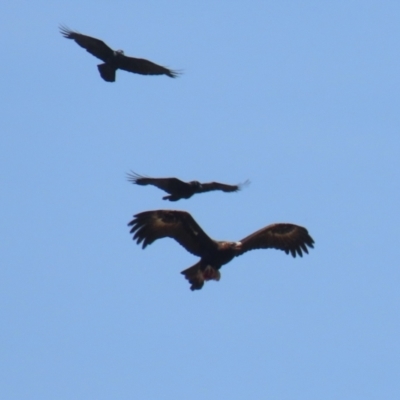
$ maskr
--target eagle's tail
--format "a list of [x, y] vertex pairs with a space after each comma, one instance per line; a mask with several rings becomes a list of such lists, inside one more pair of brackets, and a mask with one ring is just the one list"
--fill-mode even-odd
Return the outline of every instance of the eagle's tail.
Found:
[[218, 281], [220, 278], [220, 272], [212, 267], [213, 266], [208, 265], [204, 268], [201, 264], [201, 261], [200, 261], [191, 267], [186, 269], [181, 272], [189, 282], [191, 285], [190, 290], [200, 290], [203, 286], [205, 281], [214, 280]]
[[100, 64], [97, 66], [100, 74], [103, 79], [108, 82], [115, 82], [116, 76], [116, 69], [108, 64], [106, 63], [102, 63], [104, 64]]

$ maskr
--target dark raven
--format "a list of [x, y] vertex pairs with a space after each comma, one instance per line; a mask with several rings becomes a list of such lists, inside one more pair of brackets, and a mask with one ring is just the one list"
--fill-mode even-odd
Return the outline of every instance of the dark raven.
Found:
[[218, 190], [225, 192], [235, 192], [240, 190], [245, 185], [249, 183], [249, 181], [244, 182], [243, 184], [235, 185], [230, 185], [216, 182], [202, 183], [195, 181], [185, 182], [175, 178], [156, 178], [144, 177], [133, 172], [128, 175], [128, 180], [134, 184], [143, 185], [152, 185], [169, 193], [169, 196], [164, 196], [163, 200], [176, 201], [182, 199], [187, 199], [191, 197], [195, 194]]
[[278, 223], [267, 226], [246, 237], [238, 242], [216, 241], [210, 238], [196, 222], [190, 214], [184, 211], [162, 210], [140, 212], [135, 215], [133, 220], [127, 225], [132, 227], [130, 231], [133, 235], [133, 239], [144, 248], [159, 239], [167, 237], [173, 238], [189, 252], [201, 258], [195, 265], [181, 272], [191, 285], [190, 290], [198, 290], [202, 288], [206, 280], [219, 280], [221, 275], [219, 269], [236, 257], [250, 250], [273, 248], [285, 251], [286, 255], [290, 253], [293, 257], [302, 256], [303, 252], [308, 253], [308, 247], [313, 248], [314, 241], [305, 228], [297, 225], [285, 223]]
[[60, 26], [60, 33], [66, 38], [75, 40], [76, 43], [85, 49], [91, 54], [103, 61], [104, 63], [98, 65], [98, 69], [102, 78], [108, 82], [114, 82], [116, 78], [116, 70], [121, 69], [130, 72], [146, 75], [166, 75], [172, 78], [178, 77], [179, 72], [168, 69], [145, 59], [136, 58], [125, 56], [123, 51], [121, 50], [114, 51], [101, 40], [75, 32], [64, 26]]

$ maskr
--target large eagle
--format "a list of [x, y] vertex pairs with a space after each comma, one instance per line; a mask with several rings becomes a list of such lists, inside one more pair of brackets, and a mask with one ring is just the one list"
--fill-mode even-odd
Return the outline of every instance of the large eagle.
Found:
[[219, 270], [222, 266], [230, 262], [233, 258], [251, 250], [273, 248], [285, 251], [286, 255], [290, 253], [295, 258], [297, 254], [302, 258], [303, 252], [308, 253], [308, 247], [313, 248], [314, 241], [305, 228], [297, 225], [286, 223], [277, 223], [265, 227], [237, 242], [217, 241], [210, 238], [201, 228], [190, 214], [184, 211], [162, 210], [147, 211], [134, 215], [134, 219], [127, 225], [132, 227], [130, 231], [138, 244], [142, 243], [143, 249], [158, 239], [169, 237], [174, 239], [189, 252], [201, 258], [195, 265], [181, 272], [191, 285], [190, 290], [198, 290], [202, 288], [206, 280], [219, 280], [221, 276]]
[[249, 181], [236, 185], [230, 185], [216, 182], [202, 183], [195, 181], [185, 182], [176, 178], [156, 178], [144, 177], [133, 172], [128, 175], [128, 180], [133, 183], [139, 185], [152, 185], [170, 194], [168, 196], [164, 196], [162, 200], [176, 201], [183, 199], [187, 199], [191, 197], [195, 194], [218, 190], [225, 192], [235, 192], [240, 190], [245, 185], [249, 183]]
[[75, 32], [64, 26], [60, 26], [60, 32], [65, 38], [72, 39], [79, 45], [85, 49], [91, 54], [104, 62], [97, 66], [101, 76], [106, 82], [114, 82], [116, 78], [116, 70], [121, 69], [126, 71], [144, 75], [166, 75], [172, 78], [174, 78], [179, 75], [179, 72], [163, 67], [145, 59], [136, 58], [125, 56], [123, 51], [121, 50], [114, 51], [101, 40]]

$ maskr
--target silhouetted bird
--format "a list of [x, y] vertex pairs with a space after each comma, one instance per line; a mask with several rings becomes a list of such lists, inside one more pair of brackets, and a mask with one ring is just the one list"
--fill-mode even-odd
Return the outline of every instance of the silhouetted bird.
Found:
[[177, 201], [181, 199], [187, 199], [198, 193], [202, 193], [212, 191], [235, 192], [240, 190], [245, 185], [249, 184], [249, 181], [236, 185], [230, 185], [216, 182], [202, 183], [195, 181], [185, 182], [175, 178], [156, 178], [144, 177], [133, 172], [128, 175], [128, 180], [133, 183], [139, 185], [152, 185], [170, 194], [168, 196], [164, 196], [162, 199], [172, 201]]
[[143, 59], [125, 56], [123, 51], [121, 50], [114, 51], [101, 40], [75, 32], [64, 26], [60, 26], [60, 31], [65, 38], [72, 39], [79, 45], [85, 49], [91, 54], [103, 61], [104, 63], [98, 65], [98, 69], [102, 78], [108, 82], [114, 82], [116, 78], [116, 70], [121, 69], [126, 71], [144, 75], [166, 75], [172, 78], [174, 78], [179, 75], [178, 71], [171, 70], [147, 60]]
[[314, 241], [304, 227], [286, 223], [278, 223], [267, 226], [246, 237], [238, 242], [216, 241], [212, 239], [206, 234], [189, 213], [183, 211], [163, 210], [141, 212], [135, 215], [133, 220], [127, 225], [132, 227], [130, 231], [133, 235], [133, 239], [144, 248], [159, 239], [167, 237], [173, 238], [189, 252], [201, 258], [195, 265], [181, 272], [191, 285], [191, 290], [198, 290], [202, 288], [206, 280], [219, 280], [221, 276], [219, 270], [223, 265], [228, 263], [235, 257], [251, 250], [273, 248], [285, 251], [286, 255], [290, 253], [293, 257], [302, 256], [303, 252], [308, 253], [308, 247], [313, 248]]

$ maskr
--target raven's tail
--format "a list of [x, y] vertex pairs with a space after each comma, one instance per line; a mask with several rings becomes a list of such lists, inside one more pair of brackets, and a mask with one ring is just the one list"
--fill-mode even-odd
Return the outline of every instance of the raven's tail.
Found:
[[106, 63], [102, 63], [104, 64], [100, 64], [97, 66], [101, 76], [105, 81], [110, 82], [115, 82], [116, 76], [116, 69]]

